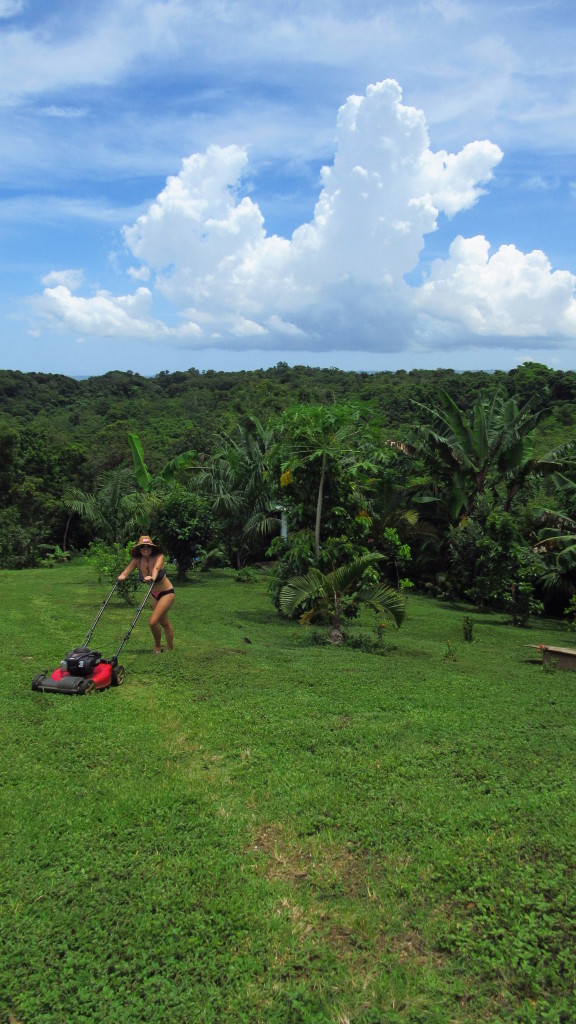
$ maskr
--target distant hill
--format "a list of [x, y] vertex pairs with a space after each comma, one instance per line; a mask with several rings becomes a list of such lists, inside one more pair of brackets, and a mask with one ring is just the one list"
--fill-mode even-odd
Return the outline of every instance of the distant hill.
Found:
[[209, 454], [216, 434], [252, 416], [266, 422], [292, 403], [331, 403], [352, 398], [371, 403], [374, 419], [396, 436], [423, 416], [418, 403], [434, 407], [440, 387], [446, 389], [458, 404], [469, 409], [480, 393], [491, 394], [500, 389], [522, 404], [529, 399], [548, 410], [542, 424], [543, 434], [556, 441], [572, 431], [576, 423], [576, 372], [553, 370], [539, 363], [525, 363], [511, 371], [455, 373], [452, 369], [363, 372], [295, 366], [281, 363], [267, 370], [237, 371], [165, 371], [149, 378], [129, 371], [111, 371], [101, 376], [80, 378], [54, 374], [0, 371], [0, 416], [48, 435], [55, 444], [75, 444], [83, 451], [94, 472], [131, 462], [126, 433], [133, 430], [141, 435], [151, 469], [188, 448]]

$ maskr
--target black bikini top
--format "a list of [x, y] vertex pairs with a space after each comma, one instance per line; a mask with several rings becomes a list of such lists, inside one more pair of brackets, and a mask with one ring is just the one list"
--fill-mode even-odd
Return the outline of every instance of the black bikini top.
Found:
[[[166, 570], [162, 567], [158, 572], [155, 582], [159, 582], [166, 577]], [[145, 578], [142, 574], [140, 567], [139, 568], [139, 576], [140, 582], [145, 582]]]

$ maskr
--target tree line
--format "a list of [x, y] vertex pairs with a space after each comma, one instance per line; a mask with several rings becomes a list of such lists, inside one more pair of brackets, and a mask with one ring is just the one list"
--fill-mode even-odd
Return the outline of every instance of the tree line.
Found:
[[297, 574], [334, 572], [363, 558], [373, 585], [416, 586], [435, 594], [471, 600], [479, 606], [506, 609], [518, 623], [542, 608], [557, 612], [569, 607], [576, 588], [574, 451], [576, 375], [528, 362], [509, 372], [402, 371], [370, 374], [279, 365], [269, 370], [236, 372], [190, 371], [145, 377], [119, 371], [84, 380], [52, 375], [0, 371], [0, 553], [6, 567], [33, 566], [95, 543], [121, 548], [138, 532], [153, 530], [164, 543], [182, 576], [199, 560], [243, 567], [268, 558], [276, 562], [272, 598], [280, 607], [282, 590]]

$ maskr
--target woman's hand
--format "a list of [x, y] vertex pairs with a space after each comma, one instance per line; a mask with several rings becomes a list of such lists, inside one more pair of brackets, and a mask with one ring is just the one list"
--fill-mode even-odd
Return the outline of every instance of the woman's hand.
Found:
[[154, 577], [150, 575], [148, 575], [144, 577], [144, 581], [147, 582], [152, 582], [154, 581]]
[[126, 577], [124, 573], [122, 573], [117, 576], [118, 581], [121, 581], [126, 579]]

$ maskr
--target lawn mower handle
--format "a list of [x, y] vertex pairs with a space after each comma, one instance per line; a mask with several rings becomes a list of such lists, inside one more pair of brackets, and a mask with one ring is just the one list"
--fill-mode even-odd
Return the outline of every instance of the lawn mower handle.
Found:
[[104, 601], [100, 609], [96, 618], [93, 623], [84, 643], [84, 647], [88, 648], [90, 640], [95, 628], [101, 617], [106, 607], [119, 584], [117, 579], [110, 593]]
[[143, 608], [155, 585], [155, 581], [153, 580], [143, 600], [138, 608], [136, 615], [130, 627], [124, 636], [114, 657], [117, 659], [124, 645], [128, 639], [141, 613]]

